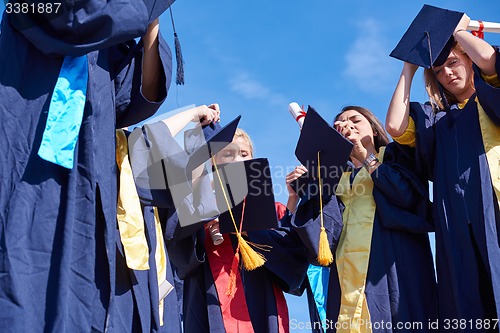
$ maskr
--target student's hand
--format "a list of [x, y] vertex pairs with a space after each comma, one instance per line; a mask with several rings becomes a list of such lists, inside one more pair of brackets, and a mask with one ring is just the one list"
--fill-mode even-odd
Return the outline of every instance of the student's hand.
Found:
[[350, 156], [361, 162], [365, 160], [368, 155], [368, 151], [363, 145], [361, 141], [362, 138], [359, 133], [349, 120], [347, 121], [336, 121], [334, 124], [335, 128], [347, 139], [353, 143], [353, 148]]
[[207, 125], [214, 121], [220, 121], [220, 110], [218, 104], [211, 104], [210, 106], [202, 105], [197, 107], [193, 109], [193, 116], [192, 121], [195, 122], [200, 122], [200, 125], [203, 126]]
[[300, 166], [295, 167], [295, 169], [286, 176], [286, 184], [289, 194], [289, 196], [297, 196], [297, 195], [293, 190], [290, 184], [293, 182], [308, 171], [304, 166], [300, 165]]

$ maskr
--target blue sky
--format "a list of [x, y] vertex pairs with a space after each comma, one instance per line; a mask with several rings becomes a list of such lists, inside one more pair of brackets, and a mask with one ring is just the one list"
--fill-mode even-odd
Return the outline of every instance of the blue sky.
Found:
[[[388, 56], [424, 3], [465, 12], [473, 19], [488, 21], [500, 21], [500, 2], [495, 0], [487, 1], [380, 1], [358, 0], [345, 1], [323, 0], [257, 0], [246, 2], [234, 0], [177, 0], [172, 7], [176, 28], [182, 47], [185, 64], [185, 86], [176, 86], [174, 82], [162, 110], [170, 110], [190, 104], [208, 104], [216, 102], [220, 104], [222, 125], [242, 114], [240, 126], [249, 132], [255, 144], [257, 157], [267, 157], [273, 170], [275, 193], [279, 201], [286, 202], [287, 195], [284, 185], [284, 177], [298, 162], [293, 152], [299, 135], [299, 128], [287, 110], [288, 103], [295, 101], [302, 105], [312, 105], [329, 122], [342, 107], [351, 104], [368, 107], [384, 122], [385, 114], [403, 63]], [[161, 31], [173, 50], [173, 34], [169, 14], [165, 13], [161, 18]], [[424, 101], [425, 97], [421, 78], [423, 73], [420, 69], [413, 86], [412, 96], [414, 100]], [[486, 40], [500, 45], [500, 35], [486, 34]]]
[[[286, 203], [287, 196], [284, 185], [284, 177], [298, 162], [294, 153], [300, 130], [286, 108], [291, 101], [313, 106], [327, 121], [331, 121], [343, 106], [355, 104], [369, 108], [383, 121], [403, 63], [388, 56], [424, 4], [465, 12], [473, 19], [500, 22], [500, 0], [410, 1], [381, 1], [359, 0], [344, 1], [326, 0], [259, 0], [249, 1], [227, 0], [177, 0], [172, 7], [176, 28], [182, 47], [185, 64], [185, 86], [176, 86], [174, 82], [164, 107], [166, 111], [190, 104], [208, 104], [216, 102], [220, 104], [222, 125], [241, 114], [240, 126], [249, 132], [255, 144], [257, 157], [268, 157], [273, 171], [273, 178], [277, 200]], [[306, 297], [287, 297], [291, 319], [304, 323], [308, 320]], [[411, 99], [423, 102], [426, 98], [421, 78], [424, 72], [418, 70], [413, 86]], [[161, 30], [166, 40], [173, 46], [173, 34], [168, 12], [161, 17]], [[485, 39], [492, 44], [500, 44], [500, 35], [486, 33]], [[311, 332], [292, 325], [292, 333]]]
[[[176, 86], [173, 81], [167, 100], [160, 110], [164, 112], [188, 105], [219, 103], [223, 125], [239, 115], [243, 115], [239, 125], [251, 135], [256, 148], [256, 157], [267, 157], [270, 161], [277, 200], [285, 203], [287, 198], [284, 182], [284, 176], [298, 164], [294, 152], [300, 129], [287, 111], [288, 103], [295, 101], [306, 106], [310, 103], [329, 123], [343, 106], [354, 104], [369, 108], [384, 122], [385, 114], [403, 63], [388, 56], [424, 3], [444, 8], [465, 12], [473, 19], [500, 22], [500, 0], [386, 1], [354, 0], [346, 1], [324, 0], [256, 0], [252, 1], [230, 0], [177, 0], [172, 7], [176, 28], [182, 47], [185, 64], [185, 86]], [[288, 297], [290, 317], [300, 322], [308, 321], [305, 297]], [[161, 31], [173, 50], [173, 32], [168, 12], [161, 16]], [[413, 85], [412, 100], [425, 101], [421, 69]], [[493, 44], [500, 44], [500, 35], [486, 33], [485, 39]], [[292, 327], [292, 333], [309, 332]], [[0, 1], [0, 11], [4, 3]]]

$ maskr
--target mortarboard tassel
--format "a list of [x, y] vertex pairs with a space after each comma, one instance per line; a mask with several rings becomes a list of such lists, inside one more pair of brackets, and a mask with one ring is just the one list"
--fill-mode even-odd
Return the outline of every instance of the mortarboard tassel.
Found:
[[170, 11], [170, 14], [173, 28], [174, 32], [174, 40], [175, 52], [177, 68], [176, 73], [176, 84], [179, 85], [184, 85], [184, 63], [183, 59], [181, 46], [176, 32], [171, 6], [169, 7]]
[[318, 255], [317, 260], [320, 265], [325, 266], [329, 266], [333, 261], [333, 255], [330, 248], [325, 228], [324, 227], [323, 214], [322, 191], [322, 186], [320, 160], [320, 153], [318, 150], [318, 179], [319, 183], [320, 205], [320, 214], [321, 228], [318, 249]]

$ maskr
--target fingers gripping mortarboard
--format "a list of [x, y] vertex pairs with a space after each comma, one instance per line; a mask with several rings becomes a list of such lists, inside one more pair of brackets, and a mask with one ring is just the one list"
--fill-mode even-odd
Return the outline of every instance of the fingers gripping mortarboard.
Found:
[[422, 67], [429, 68], [433, 66], [439, 66], [443, 64], [447, 58], [454, 44], [453, 34], [464, 13], [454, 11], [440, 8], [428, 5], [424, 5], [413, 21], [410, 26], [401, 39], [395, 49], [391, 52], [390, 56]]
[[187, 166], [188, 176], [192, 170], [193, 170], [207, 161], [225, 147], [232, 142], [236, 130], [241, 117], [240, 115], [223, 127], [217, 122], [213, 122], [203, 127], [196, 127], [193, 129], [185, 132], [184, 141], [185, 149], [189, 156], [189, 160]]
[[[300, 136], [296, 147], [295, 154], [301, 163], [308, 169], [308, 173], [290, 185], [301, 197], [309, 187], [309, 191], [318, 190], [317, 176], [318, 174], [318, 162], [321, 162], [320, 170], [323, 183], [323, 190], [325, 194], [334, 194], [334, 190], [344, 170], [352, 150], [353, 144], [332, 127], [317, 113], [315, 109], [309, 106], [306, 115]], [[318, 161], [318, 151], [320, 156], [320, 161]]]

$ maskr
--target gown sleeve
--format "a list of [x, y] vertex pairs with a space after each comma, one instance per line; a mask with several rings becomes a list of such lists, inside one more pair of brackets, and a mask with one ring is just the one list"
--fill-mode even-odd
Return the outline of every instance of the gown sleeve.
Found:
[[[494, 86], [487, 83], [482, 77], [480, 71], [478, 67], [474, 65], [474, 83], [476, 88], [477, 94], [478, 99], [485, 112], [494, 123], [498, 126], [500, 126], [500, 88]], [[500, 72], [500, 50], [498, 46], [495, 46], [496, 56], [496, 68], [497, 76]]]
[[248, 238], [252, 243], [268, 245], [272, 247], [267, 251], [259, 251], [267, 258], [264, 267], [272, 273], [281, 289], [288, 293], [301, 295], [303, 291], [302, 285], [308, 268], [307, 251], [302, 244], [296, 232], [284, 226], [290, 224], [291, 214], [288, 210], [280, 221], [278, 229], [253, 231], [248, 231]]
[[377, 213], [383, 226], [389, 229], [412, 232], [423, 233], [433, 231], [431, 204], [429, 199], [428, 184], [427, 180], [419, 176], [414, 170], [414, 148], [397, 144], [398, 143], [390, 143], [386, 148], [383, 162], [372, 175], [372, 179], [374, 183], [373, 194], [377, 209]]
[[176, 267], [178, 276], [182, 280], [195, 275], [207, 259], [204, 244], [204, 228], [200, 229], [190, 236], [182, 238], [175, 236], [175, 230], [178, 230], [178, 220], [177, 215], [174, 211], [166, 220], [166, 229], [167, 229], [165, 237], [168, 238], [166, 242], [170, 259], [175, 267]]
[[[320, 265], [317, 261], [320, 233], [321, 229], [320, 216], [320, 205], [318, 196], [313, 196], [300, 202], [296, 212], [293, 216], [291, 222], [292, 227], [297, 233], [301, 241], [308, 251], [308, 260], [311, 264]], [[331, 196], [323, 200], [323, 221], [327, 236], [332, 252], [336, 250], [342, 229], [343, 225], [342, 220], [342, 205], [336, 196]]]
[[429, 103], [422, 104], [417, 102], [410, 102], [410, 115], [415, 123], [416, 129], [415, 161], [415, 169], [417, 173], [432, 181], [434, 176], [433, 172], [434, 166], [435, 133], [435, 123], [446, 113], [441, 111], [436, 114]]
[[117, 128], [133, 125], [150, 117], [156, 112], [166, 98], [171, 81], [172, 63], [172, 57], [170, 49], [159, 32], [158, 39], [159, 43], [158, 48], [161, 65], [161, 69], [158, 102], [147, 100], [142, 93], [142, 60], [144, 51], [141, 40], [138, 44], [133, 40], [118, 45], [110, 48], [109, 53], [110, 70], [115, 84], [115, 97]]
[[204, 172], [194, 189], [186, 171], [186, 165], [188, 161], [188, 157], [183, 148], [179, 146], [166, 125], [162, 122], [145, 125], [141, 128], [136, 128], [129, 136], [129, 146], [133, 173], [143, 203], [161, 208], [175, 207], [179, 218], [184, 226], [210, 221], [219, 214], [208, 174]]

